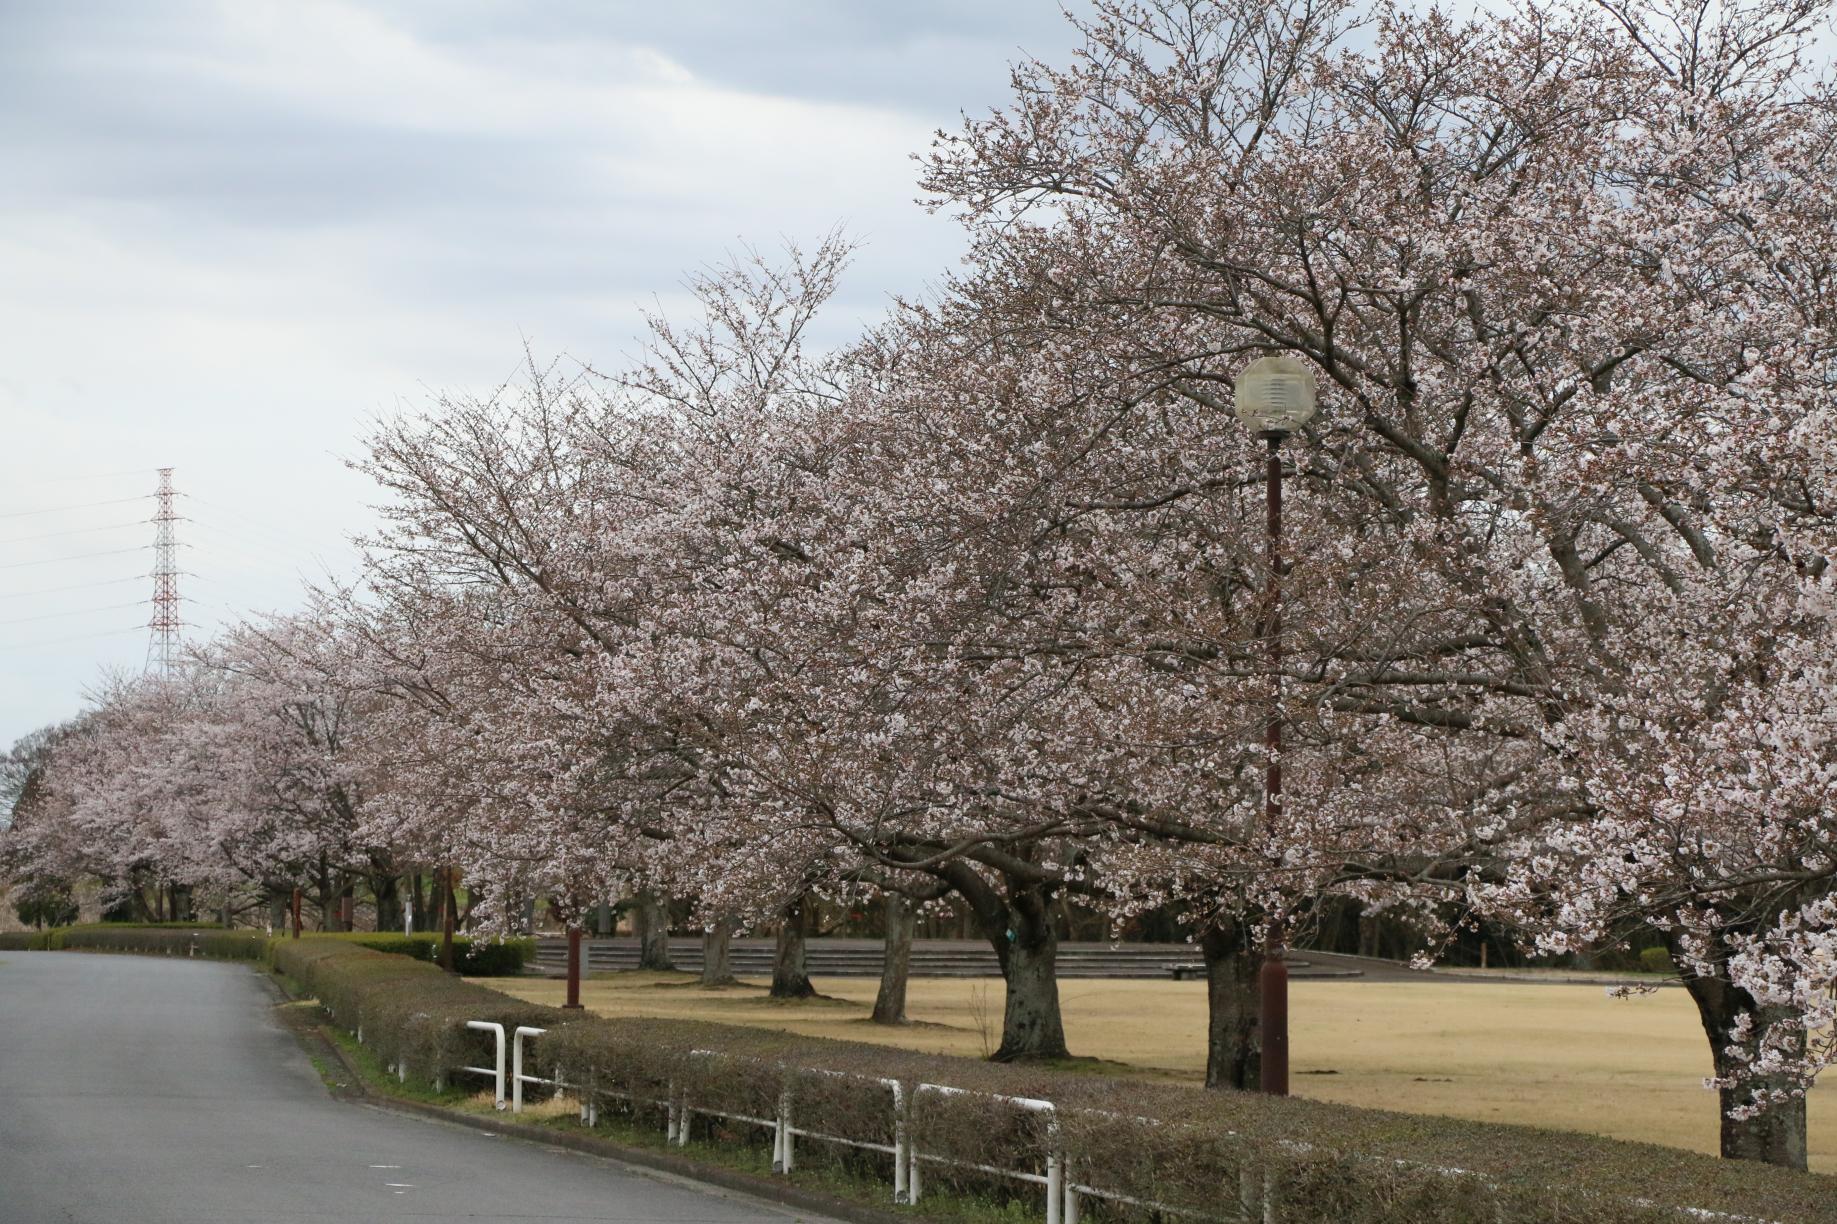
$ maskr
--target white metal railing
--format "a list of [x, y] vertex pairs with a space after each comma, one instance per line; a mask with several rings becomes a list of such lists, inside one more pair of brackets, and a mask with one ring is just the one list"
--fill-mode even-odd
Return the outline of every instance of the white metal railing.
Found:
[[[521, 1112], [523, 1100], [523, 1084], [528, 1083], [550, 1083], [561, 1087], [557, 1080], [546, 1080], [524, 1074], [524, 1038], [540, 1036], [545, 1033], [546, 1029], [529, 1026], [518, 1026], [514, 1031], [512, 1089], [512, 1112]], [[500, 1069], [502, 1057], [500, 1046]]]
[[1023, 1112], [1041, 1114], [1046, 1118], [1045, 1172], [1040, 1174], [925, 1154], [909, 1145], [906, 1204], [915, 1204], [919, 1201], [921, 1182], [920, 1166], [922, 1161], [968, 1169], [1014, 1180], [1042, 1185], [1046, 1192], [1046, 1224], [1063, 1224], [1063, 1215], [1068, 1214], [1076, 1222], [1078, 1211], [1076, 1203], [1066, 1206], [1067, 1195], [1055, 1107], [1052, 1102], [1039, 1099], [973, 1092], [944, 1085], [921, 1083], [914, 1088], [914, 1100], [928, 1093], [940, 1096], [975, 1096], [1005, 1103]]
[[[1273, 1221], [1264, 1186], [1245, 1181], [1238, 1203], [1220, 1215], [1143, 1199], [1075, 1180], [1061, 1146], [1057, 1106], [1051, 1101], [975, 1091], [921, 1082], [908, 1095], [899, 1081], [833, 1070], [773, 1064], [713, 1050], [691, 1049], [691, 1057], [732, 1059], [772, 1066], [776, 1070], [855, 1081], [888, 1089], [894, 1128], [893, 1144], [854, 1138], [796, 1125], [792, 1086], [782, 1087], [770, 1118], [691, 1103], [673, 1080], [660, 1100], [597, 1085], [565, 1083], [558, 1068], [552, 1079], [525, 1073], [525, 1040], [545, 1035], [545, 1028], [516, 1026], [508, 1044], [503, 1024], [469, 1020], [467, 1029], [492, 1032], [496, 1039], [496, 1068], [462, 1066], [456, 1070], [493, 1077], [497, 1108], [509, 1107], [514, 1113], [523, 1110], [524, 1084], [544, 1085], [579, 1095], [581, 1122], [597, 1126], [599, 1099], [613, 1098], [665, 1108], [667, 1142], [674, 1147], [688, 1144], [694, 1115], [701, 1113], [773, 1131], [772, 1172], [789, 1175], [795, 1165], [795, 1140], [798, 1136], [892, 1156], [894, 1202], [910, 1205], [920, 1201], [922, 1165], [965, 1169], [1044, 1188], [1046, 1224], [1079, 1224], [1083, 1199], [1099, 1199], [1144, 1208], [1169, 1216], [1240, 1223]], [[920, 1151], [912, 1136], [912, 1111], [925, 1095], [988, 1099], [1045, 1119], [1043, 1142], [1044, 1172], [1007, 1168]], [[1778, 1224], [1760, 1218], [1692, 1208], [1675, 1208], [1680, 1216], [1745, 1224]], [[1140, 1124], [1151, 1121], [1098, 1110], [1095, 1114]], [[1463, 1170], [1418, 1166], [1453, 1177]], [[1312, 1145], [1290, 1142], [1283, 1145], [1307, 1151]], [[507, 1043], [512, 1064], [506, 1075]]]
[[[495, 1038], [495, 1066], [491, 1068], [462, 1066], [455, 1070], [492, 1077], [494, 1083], [495, 1107], [499, 1110], [506, 1109], [505, 1066], [506, 1034], [502, 1024], [486, 1021], [467, 1021], [465, 1027], [470, 1030], [492, 1032]], [[519, 1083], [517, 1090], [520, 1098], [521, 1087]]]

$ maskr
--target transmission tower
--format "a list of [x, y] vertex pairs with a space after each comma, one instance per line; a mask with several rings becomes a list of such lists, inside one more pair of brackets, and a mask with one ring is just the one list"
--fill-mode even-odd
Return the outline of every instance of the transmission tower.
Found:
[[175, 524], [179, 517], [175, 511], [171, 467], [158, 469], [157, 510], [153, 520], [156, 526], [153, 605], [148, 651], [147, 670], [157, 667], [161, 675], [170, 675], [183, 623], [180, 616], [179, 573]]

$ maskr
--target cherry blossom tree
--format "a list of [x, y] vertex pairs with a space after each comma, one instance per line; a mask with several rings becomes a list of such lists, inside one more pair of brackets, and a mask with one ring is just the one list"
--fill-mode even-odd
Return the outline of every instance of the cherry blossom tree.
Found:
[[[1816, 974], [1793, 972], [1786, 947], [1812, 968], [1829, 877], [1829, 726], [1796, 687], [1828, 649], [1828, 444], [1831, 350], [1831, 93], [1805, 60], [1819, 5], [1543, 5], [1468, 20], [1383, 5], [1160, 0], [1100, 5], [1074, 66], [1017, 68], [1015, 105], [939, 143], [926, 180], [939, 201], [963, 209], [982, 265], [996, 270], [1045, 317], [1099, 336], [1130, 318], [1144, 337], [1136, 360], [1194, 402], [1224, 412], [1228, 380], [1248, 354], [1287, 351], [1313, 363], [1328, 391], [1299, 467], [1326, 532], [1297, 551], [1338, 571], [1342, 607], [1369, 609], [1368, 632], [1314, 641], [1285, 668], [1292, 701], [1317, 712], [1325, 802], [1361, 797], [1375, 812], [1440, 811], [1429, 855], [1349, 855], [1337, 873], [1387, 888], [1464, 875], [1477, 901], [1543, 927], [1547, 944], [1603, 934], [1602, 913], [1630, 911], [1668, 931], [1715, 1052], [1724, 1095], [1724, 1154], [1804, 1165], [1802, 1086], [1818, 1068]], [[1600, 865], [1644, 856], [1665, 826], [1694, 833], [1696, 858], [1670, 856], [1664, 880]], [[1775, 806], [1760, 761], [1788, 756], [1813, 762]], [[1664, 774], [1668, 755], [1689, 753], [1698, 767]], [[1302, 586], [1331, 593], [1333, 572]]]

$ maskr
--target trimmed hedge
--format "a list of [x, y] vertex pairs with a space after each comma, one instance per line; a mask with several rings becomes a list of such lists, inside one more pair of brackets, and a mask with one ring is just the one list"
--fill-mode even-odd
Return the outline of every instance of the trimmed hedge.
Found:
[[[263, 959], [267, 936], [252, 930], [226, 930], [214, 923], [131, 924], [101, 923], [32, 931], [0, 933], [0, 950], [55, 950], [63, 948], [139, 951], [162, 954], [181, 950], [179, 943], [157, 936], [197, 934], [203, 942], [198, 954], [237, 959]], [[491, 941], [454, 937], [455, 966], [460, 975], [473, 977], [514, 976], [536, 956], [534, 939]], [[431, 963], [440, 955], [438, 935], [359, 932], [332, 933], [305, 933], [303, 939], [338, 940]], [[226, 944], [215, 940], [218, 935], [230, 937]]]
[[520, 1024], [547, 1027], [561, 1023], [567, 1014], [551, 1008], [532, 1005], [450, 975], [429, 962], [371, 949], [349, 940], [277, 938], [269, 942], [271, 964], [315, 997], [342, 1027], [360, 1034], [385, 1062], [406, 1065], [410, 1072], [438, 1081], [462, 1065], [489, 1065], [494, 1055], [491, 1036], [465, 1029], [467, 1020], [494, 1020], [510, 1028]]
[[[898, 1080], [910, 1102], [909, 1135], [920, 1152], [969, 1163], [1042, 1173], [1048, 1120], [996, 1097], [1045, 1098], [1056, 1105], [1057, 1140], [1076, 1182], [1176, 1211], [1215, 1217], [1234, 1206], [1249, 1218], [1353, 1224], [1677, 1224], [1709, 1210], [1747, 1218], [1837, 1224], [1837, 1178], [1578, 1134], [1363, 1109], [1320, 1102], [989, 1063], [760, 1030], [682, 1021], [595, 1018], [571, 1022], [538, 1041], [541, 1066], [559, 1068], [565, 1081], [635, 1098], [635, 1113], [654, 1119], [672, 1087], [685, 1106], [769, 1118], [787, 1090], [797, 1125], [872, 1142], [891, 1143], [895, 1124], [892, 1092], [875, 1081]], [[1015, 1183], [927, 1163], [925, 1182], [1000, 1194]], [[1160, 1219], [1153, 1209], [1102, 1199], [1089, 1204], [1092, 1219]], [[967, 1090], [965, 1095], [912, 1092], [922, 1082]]]
[[[532, 939], [484, 940], [456, 935], [453, 941], [456, 971], [464, 977], [516, 976], [535, 956], [537, 943]], [[441, 936], [433, 933], [406, 934], [387, 932], [306, 933], [302, 938], [339, 940], [384, 952], [408, 956], [423, 961], [436, 962], [439, 956]]]
[[222, 959], [265, 960], [269, 940], [262, 932], [213, 928], [174, 929], [169, 926], [154, 928], [92, 926], [47, 932], [49, 949], [104, 950], [147, 954], [194, 955]]

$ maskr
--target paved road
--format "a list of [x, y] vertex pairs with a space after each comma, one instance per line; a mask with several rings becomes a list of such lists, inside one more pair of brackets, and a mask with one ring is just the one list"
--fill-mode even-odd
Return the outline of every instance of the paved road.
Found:
[[250, 969], [229, 964], [76, 953], [0, 953], [0, 1224], [192, 1224], [206, 1221], [374, 1224], [379, 1221], [654, 1221], [678, 1224], [782, 1224], [812, 1217], [606, 1161], [330, 1099], [297, 1043], [271, 1019], [272, 998]]

